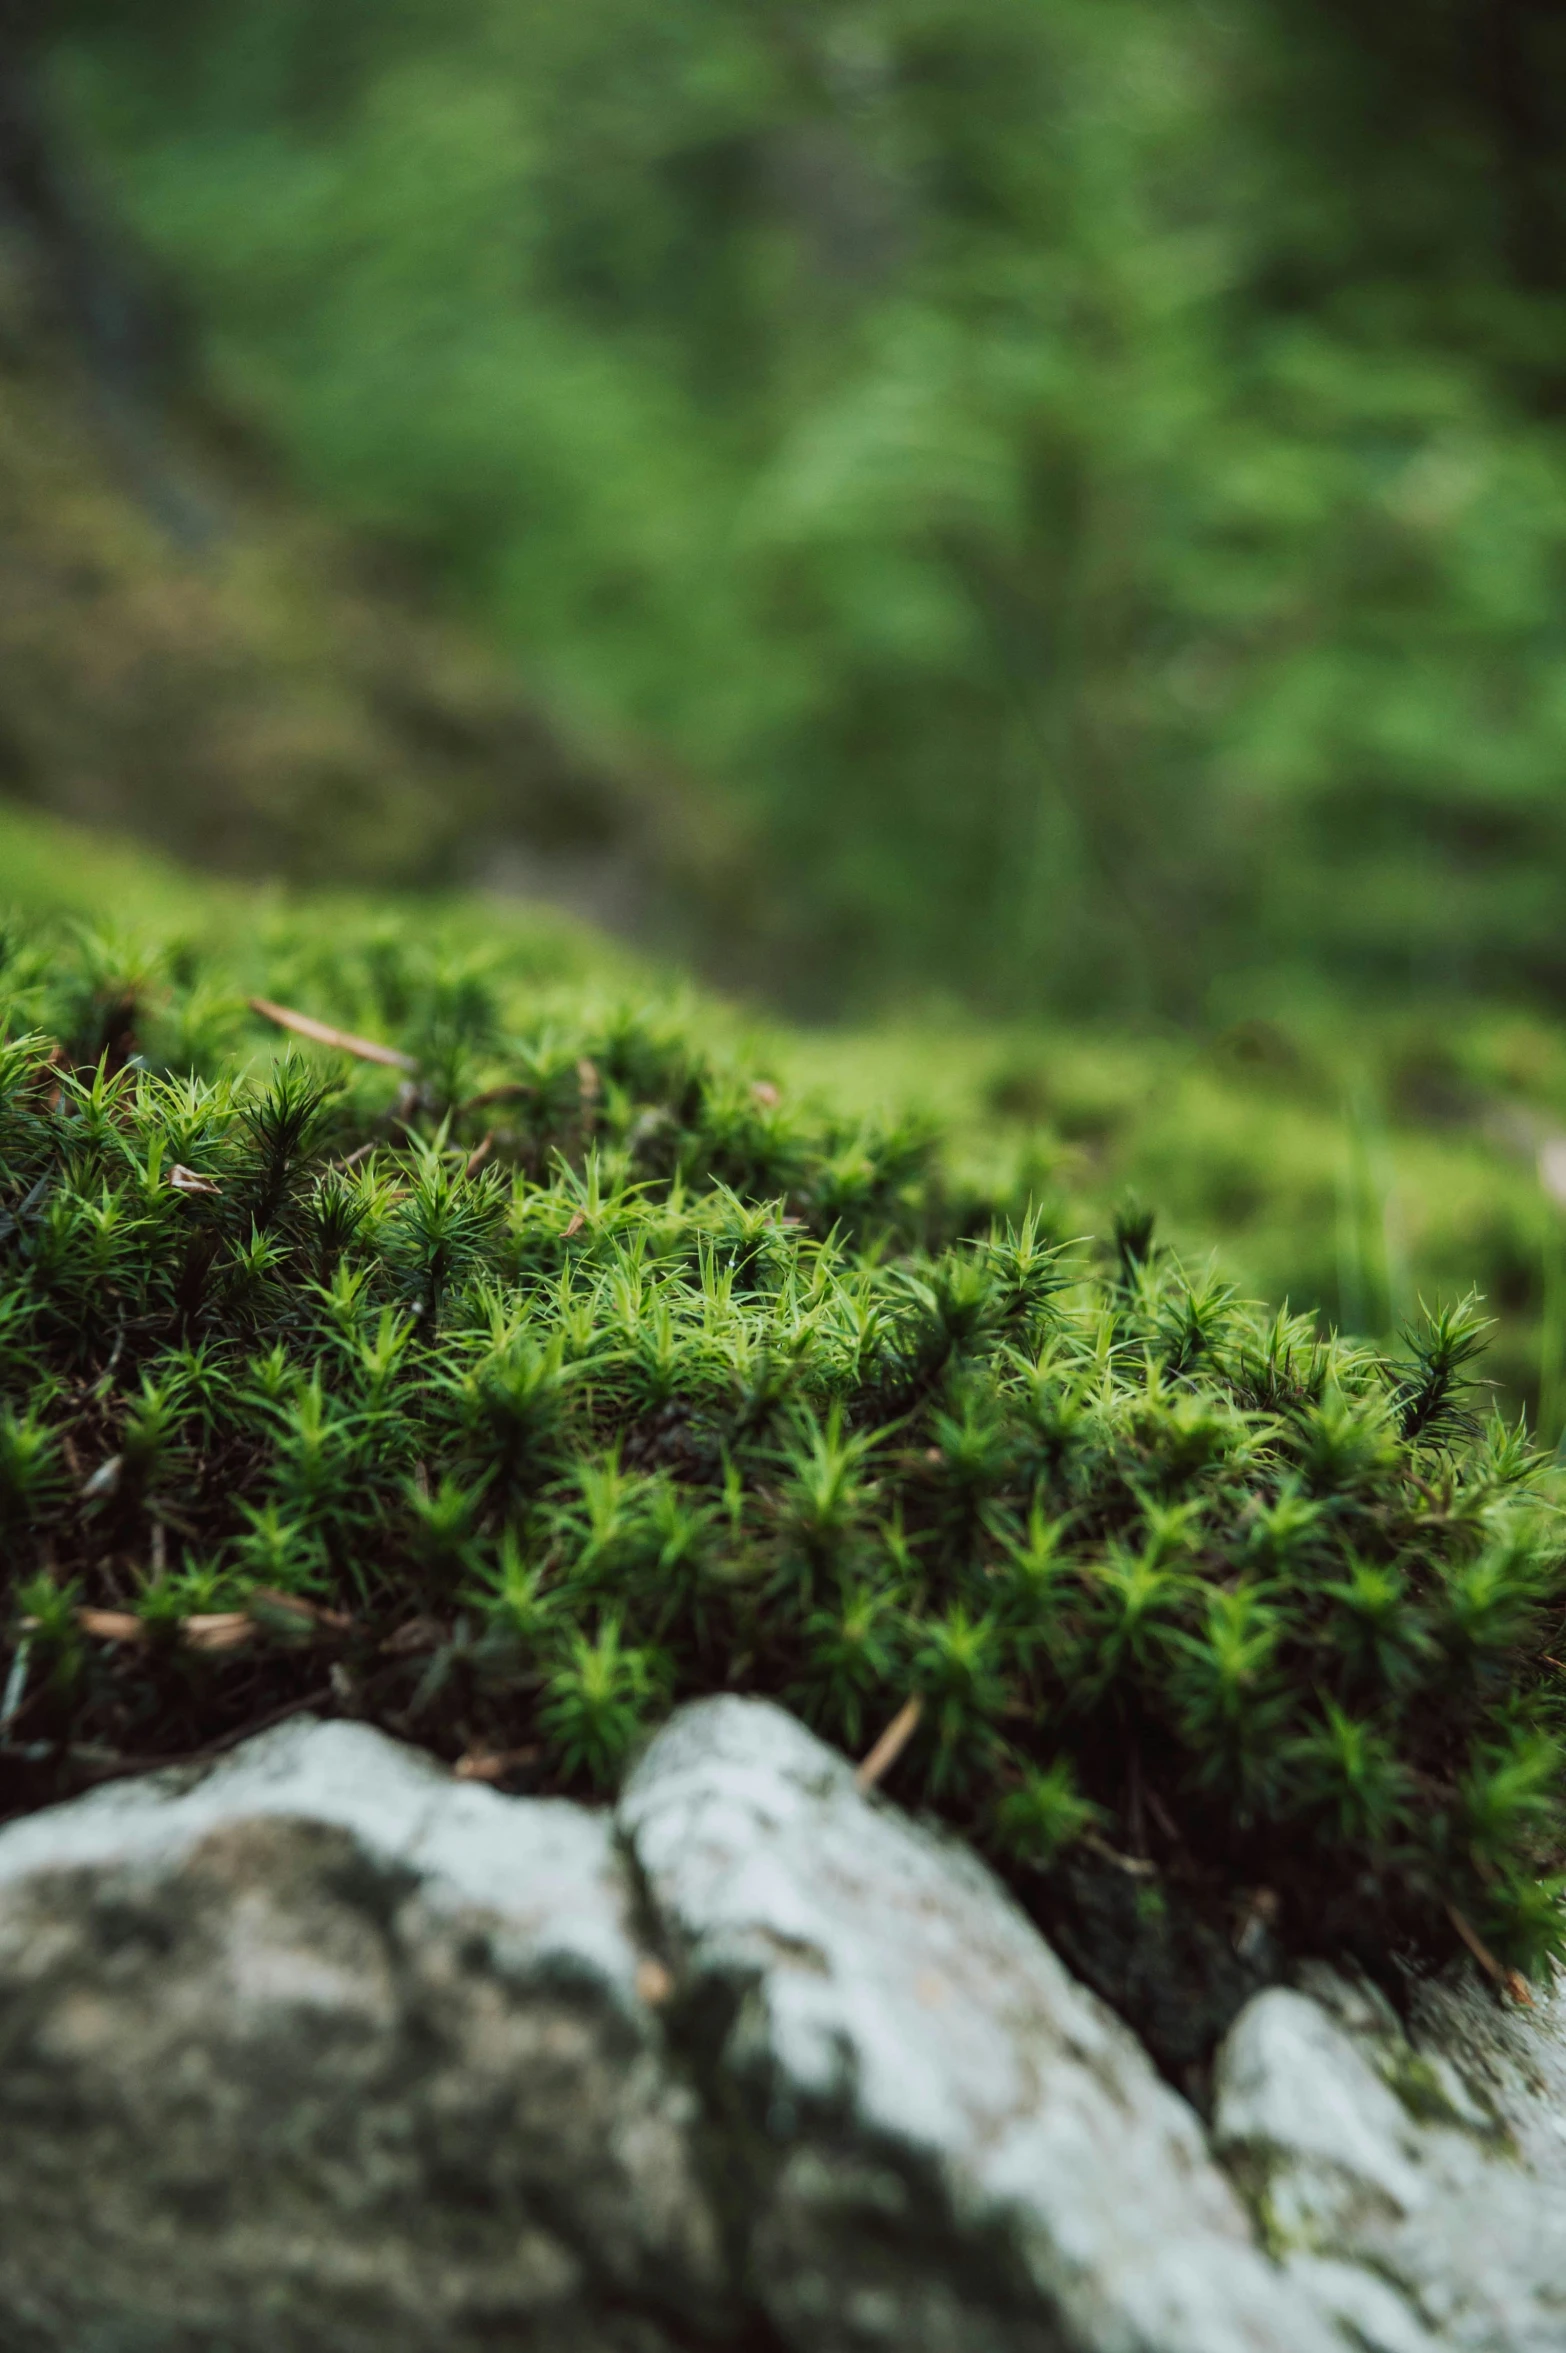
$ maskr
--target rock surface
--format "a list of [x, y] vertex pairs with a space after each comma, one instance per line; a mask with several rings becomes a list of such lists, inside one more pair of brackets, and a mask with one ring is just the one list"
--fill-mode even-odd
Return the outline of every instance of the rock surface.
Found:
[[849, 1766], [780, 1710], [725, 1697], [688, 1708], [653, 1742], [619, 1809], [706, 2060], [711, 2102], [733, 2120], [732, 2143], [748, 2169], [753, 2287], [780, 2336], [803, 2353], [885, 2345], [917, 2353], [1044, 2352], [1059, 2345], [1140, 2353], [1215, 2353], [1326, 2346], [1328, 2335], [1255, 2250], [1238, 2200], [1208, 2155], [1196, 2116], [1162, 2081], [1128, 2031], [1066, 1972], [989, 1874], [965, 1849], [858, 1795]]
[[629, 2353], [1366, 2353], [1537, 2353], [1566, 2344], [1566, 2017], [1504, 2013], [1458, 1978], [1417, 1991], [1406, 2030], [1380, 1998], [1322, 1972], [1252, 2000], [1219, 2055], [1213, 2136], [966, 1850], [857, 1791], [847, 1764], [775, 1707], [728, 1697], [683, 1710], [651, 1744], [613, 1816], [479, 1789], [361, 1726], [294, 1720], [212, 1767], [113, 1786], [0, 1833], [0, 2346], [21, 2353]]
[[364, 1727], [296, 1721], [255, 1741], [200, 1779], [121, 1783], [0, 1834], [0, 2335], [8, 2353], [295, 2353], [461, 2353], [504, 2345], [571, 2353], [651, 2353], [723, 2319], [721, 2242], [694, 2160], [694, 2106], [640, 1997], [625, 1881], [607, 1819], [565, 1803], [517, 1803], [467, 1785]]
[[1218, 2056], [1213, 2127], [1217, 2145], [1247, 2185], [1269, 2241], [1302, 2286], [1338, 2313], [1360, 2312], [1359, 2334], [1372, 2353], [1426, 2353], [1437, 2345], [1474, 2353], [1558, 2353], [1566, 2343], [1566, 2006], [1557, 1987], [1540, 1997], [1536, 2009], [1500, 2008], [1467, 1970], [1412, 1988], [1407, 2027], [1380, 1993], [1313, 1967], [1295, 1990], [1273, 1989], [1255, 1998], [1237, 2021]]

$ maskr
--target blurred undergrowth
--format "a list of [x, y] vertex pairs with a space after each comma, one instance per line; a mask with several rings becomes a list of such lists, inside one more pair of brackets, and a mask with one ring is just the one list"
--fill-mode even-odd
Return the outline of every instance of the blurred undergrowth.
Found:
[[[498, 0], [292, 0], [218, 11], [183, 0], [65, 0], [36, 19], [45, 90], [84, 187], [164, 270], [209, 391], [327, 507], [377, 535], [520, 660], [566, 728], [659, 774], [695, 777], [749, 848], [749, 883], [706, 912], [710, 964], [812, 1014], [939, 980], [988, 1010], [1201, 1014], [1216, 973], [1302, 971], [1352, 1001], [1463, 990], [1557, 1004], [1566, 985], [1563, 326], [1566, 315], [1566, 33], [1554, 0], [1210, 0], [577, 0], [569, 9]], [[413, 829], [373, 849], [413, 878], [432, 855]], [[372, 828], [312, 846], [327, 877]]]
[[[519, 934], [346, 905], [273, 909], [214, 943], [15, 918], [0, 958], [0, 1512], [9, 1655], [0, 1756], [12, 1806], [153, 1756], [195, 1752], [303, 1700], [365, 1716], [512, 1786], [601, 1788], [671, 1701], [715, 1687], [773, 1692], [852, 1751], [919, 1703], [889, 1786], [957, 1821], [1027, 1887], [1083, 1846], [1219, 1907], [1264, 1884], [1289, 1942], [1445, 1945], [1457, 1918], [1504, 1966], [1536, 1967], [1559, 1940], [1561, 1546], [1526, 1434], [1473, 1387], [1485, 1324], [1471, 1300], [1419, 1311], [1386, 1343], [1332, 1336], [1324, 1316], [1246, 1308], [1215, 1273], [1183, 1269], [1132, 1205], [1083, 1239], [1026, 1145], [1003, 1179], [943, 1153], [933, 1121], [811, 1104], [779, 1054], [736, 1052], [720, 1016], [618, 977], [566, 977]], [[308, 1018], [357, 1033], [346, 1051], [289, 1037], [247, 1001], [260, 984]], [[991, 1087], [993, 1125], [1046, 1116], [1017, 1060]]]

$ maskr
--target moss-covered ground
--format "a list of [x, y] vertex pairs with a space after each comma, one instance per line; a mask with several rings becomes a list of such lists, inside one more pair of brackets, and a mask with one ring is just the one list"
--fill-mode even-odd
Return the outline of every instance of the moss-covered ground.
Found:
[[[1287, 1942], [1478, 1943], [1499, 1969], [1535, 1967], [1559, 1939], [1561, 1554], [1542, 1460], [1480, 1385], [1481, 1311], [1463, 1305], [1459, 1171], [1549, 1244], [1534, 1174], [1500, 1116], [1548, 1130], [1558, 1049], [1542, 1028], [1471, 1023], [1432, 1065], [1392, 1039], [1373, 1049], [1427, 1091], [1372, 1117], [1373, 1055], [1334, 1066], [1325, 1044], [1255, 1022], [1204, 1044], [922, 1031], [849, 1041], [757, 1030], [555, 920], [477, 906], [216, 898], [145, 862], [73, 864], [62, 837], [6, 822], [6, 895], [21, 902], [0, 962], [0, 1549], [7, 1583], [0, 1767], [10, 1808], [158, 1758], [197, 1754], [303, 1702], [368, 1717], [507, 1787], [602, 1788], [673, 1700], [716, 1688], [773, 1693], [967, 1832], [1028, 1887], [1075, 1849], [1220, 1909], [1257, 1904]], [[1452, 1283], [1416, 1310], [1419, 1183], [1449, 1227]], [[1292, 1305], [1247, 1306], [1194, 1245], [1206, 1237], [1240, 1270], [1291, 1267]], [[1117, 1194], [1129, 1175], [1171, 1209], [1165, 1230]]]

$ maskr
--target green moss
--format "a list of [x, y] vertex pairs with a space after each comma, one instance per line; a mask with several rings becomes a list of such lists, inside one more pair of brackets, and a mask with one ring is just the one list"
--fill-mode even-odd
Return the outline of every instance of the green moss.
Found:
[[14, 926], [0, 982], [0, 1511], [13, 1665], [2, 1759], [12, 1806], [34, 1803], [113, 1761], [196, 1750], [312, 1693], [488, 1772], [552, 1787], [603, 1786], [673, 1700], [722, 1687], [776, 1694], [853, 1750], [917, 1698], [920, 1720], [891, 1785], [938, 1807], [1027, 1883], [1081, 1838], [1143, 1852], [1169, 1882], [1279, 1889], [1287, 1934], [1448, 1938], [1448, 1904], [1525, 1968], [1560, 1942], [1557, 1630], [1566, 1586], [1520, 1432], [1467, 1409], [1472, 1310], [1428, 1318], [1396, 1360], [1187, 1276], [1129, 1213], [1098, 1256], [1023, 1202], [952, 1187], [928, 1128], [812, 1112], [699, 1039], [689, 1014], [540, 987], [527, 952], [441, 950], [384, 918], [368, 929], [299, 924], [253, 950], [268, 991], [393, 1048], [413, 1069], [313, 1049], [286, 1053], [220, 962]]
[[[1473, 2106], [1459, 2106], [1437, 2068], [1407, 2044], [1397, 2040], [1385, 2051], [1380, 2064], [1385, 2081], [1415, 2122], [1473, 2133], [1476, 2129]], [[1510, 2140], [1498, 2119], [1489, 2124], [1485, 2137]]]
[[1285, 2229], [1279, 2218], [1272, 2188], [1273, 2164], [1253, 2149], [1238, 2149], [1226, 2153], [1226, 2168], [1249, 2212], [1258, 2241], [1268, 2256], [1281, 2264], [1293, 2253], [1303, 2251], [1298, 2240]]

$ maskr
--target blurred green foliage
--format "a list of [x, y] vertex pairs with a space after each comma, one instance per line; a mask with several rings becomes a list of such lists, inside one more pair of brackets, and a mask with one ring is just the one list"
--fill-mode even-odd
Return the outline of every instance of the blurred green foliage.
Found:
[[1456, 986], [1557, 999], [1566, 985], [1566, 315], [1560, 26], [1536, 0], [1351, 8], [1339, 0], [603, 0], [284, 0], [220, 11], [185, 0], [78, 0], [56, 20], [54, 91], [104, 180], [183, 290], [224, 396], [260, 421], [324, 500], [400, 540], [521, 655], [568, 721], [730, 791], [749, 832], [758, 887], [721, 954], [799, 1008], [937, 982], [991, 1008], [1187, 1013], [1261, 968], [1392, 994]]

